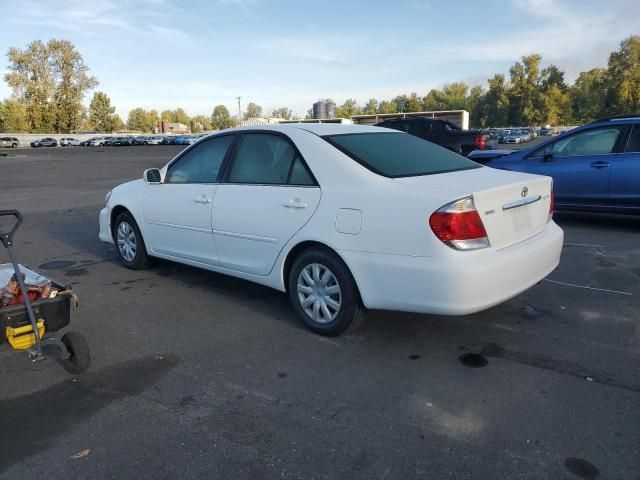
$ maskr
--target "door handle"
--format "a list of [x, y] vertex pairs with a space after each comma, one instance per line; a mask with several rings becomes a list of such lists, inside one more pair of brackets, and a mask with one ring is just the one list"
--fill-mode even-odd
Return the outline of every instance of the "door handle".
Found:
[[196, 203], [207, 204], [211, 203], [212, 199], [203, 194], [197, 197], [196, 197], [195, 201]]
[[605, 161], [595, 161], [590, 164], [591, 167], [594, 168], [598, 169], [610, 167], [610, 163]]
[[304, 209], [308, 207], [307, 203], [302, 202], [298, 199], [293, 199], [286, 203], [282, 205], [287, 208], [300, 209]]

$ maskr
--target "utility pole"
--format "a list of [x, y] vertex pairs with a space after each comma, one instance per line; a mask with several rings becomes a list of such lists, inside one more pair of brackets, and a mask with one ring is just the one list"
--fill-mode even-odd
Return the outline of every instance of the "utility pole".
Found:
[[242, 97], [240, 96], [239, 96], [235, 98], [237, 98], [238, 106], [238, 118], [240, 122], [242, 119], [241, 107], [241, 103], [240, 102]]

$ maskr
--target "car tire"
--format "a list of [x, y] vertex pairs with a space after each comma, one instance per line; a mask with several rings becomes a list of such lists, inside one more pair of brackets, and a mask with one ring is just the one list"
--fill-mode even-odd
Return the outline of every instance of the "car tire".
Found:
[[123, 212], [117, 216], [116, 220], [113, 227], [113, 236], [116, 252], [120, 261], [126, 268], [134, 270], [141, 270], [146, 268], [150, 265], [150, 260], [147, 254], [145, 244], [140, 230], [132, 216], [129, 212]]
[[321, 248], [314, 248], [304, 251], [295, 259], [289, 273], [288, 282], [288, 291], [292, 306], [297, 315], [310, 330], [325, 336], [338, 336], [349, 330], [354, 330], [363, 320], [365, 312], [356, 283], [347, 266], [336, 254]]
[[12, 146], [12, 148], [16, 148], [19, 146], [15, 143], [13, 143]]

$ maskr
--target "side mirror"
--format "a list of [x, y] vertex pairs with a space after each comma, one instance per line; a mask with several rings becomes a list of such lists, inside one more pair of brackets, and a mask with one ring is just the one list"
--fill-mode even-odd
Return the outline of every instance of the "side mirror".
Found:
[[143, 176], [143, 178], [147, 183], [152, 184], [157, 184], [161, 183], [161, 177], [160, 170], [156, 168], [152, 168], [144, 171]]
[[543, 161], [548, 162], [550, 162], [553, 158], [553, 150], [551, 147], [544, 149], [543, 157]]

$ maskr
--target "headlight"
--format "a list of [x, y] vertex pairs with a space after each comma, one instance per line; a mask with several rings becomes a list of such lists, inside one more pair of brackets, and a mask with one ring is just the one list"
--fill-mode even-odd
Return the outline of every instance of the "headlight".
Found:
[[112, 191], [110, 191], [106, 194], [105, 199], [105, 204], [107, 204], [112, 194]]

